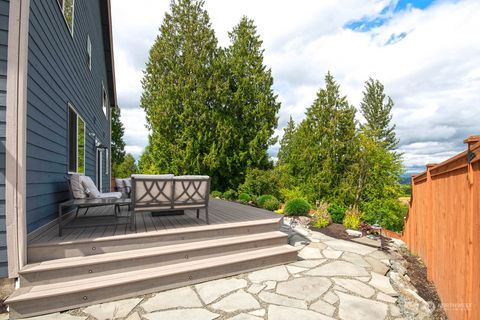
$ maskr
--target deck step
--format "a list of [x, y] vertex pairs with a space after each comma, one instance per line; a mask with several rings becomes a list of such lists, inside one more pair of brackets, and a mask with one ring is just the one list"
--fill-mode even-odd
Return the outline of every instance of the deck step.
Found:
[[14, 318], [31, 316], [70, 309], [98, 303], [120, 299], [184, 286], [209, 280], [216, 279], [270, 266], [296, 261], [297, 257], [297, 248], [287, 245], [279, 245], [273, 247], [257, 249], [238, 253], [233, 253], [202, 259], [131, 271], [122, 272], [78, 280], [66, 281], [59, 283], [39, 285], [21, 288], [16, 291], [4, 302], [10, 306], [10, 316]]
[[266, 219], [252, 221], [231, 223], [172, 229], [117, 236], [94, 238], [96, 239], [79, 240], [29, 244], [28, 249], [28, 259], [29, 263], [72, 257], [80, 257], [100, 254], [145, 248], [150, 248], [188, 242], [234, 236], [262, 233], [279, 230], [280, 218]]
[[150, 248], [108, 253], [83, 257], [75, 257], [51, 260], [27, 265], [20, 272], [20, 287], [35, 285], [62, 282], [62, 281], [96, 277], [100, 275], [136, 270], [142, 270], [150, 267], [195, 260], [222, 255], [226, 253], [238, 253], [251, 249], [271, 247], [286, 244], [288, 235], [278, 231], [200, 241]]

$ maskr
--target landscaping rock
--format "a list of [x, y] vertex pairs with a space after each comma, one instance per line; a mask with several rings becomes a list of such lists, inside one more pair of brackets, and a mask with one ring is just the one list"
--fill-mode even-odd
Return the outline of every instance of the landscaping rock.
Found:
[[212, 320], [218, 318], [220, 315], [211, 312], [205, 309], [201, 308], [197, 308], [193, 309], [182, 309], [163, 311], [148, 314], [144, 314], [143, 317], [149, 320], [166, 320], [164, 319], [173, 320]]
[[225, 312], [229, 312], [244, 311], [260, 308], [260, 305], [256, 299], [250, 294], [242, 290], [240, 290], [230, 295], [211, 305], [212, 309], [220, 310]]
[[387, 294], [391, 296], [398, 296], [399, 293], [395, 290], [394, 289], [390, 283], [390, 281], [389, 277], [383, 276], [379, 274], [373, 272], [371, 280], [369, 282], [370, 285]]
[[397, 306], [393, 305], [389, 305], [390, 313], [391, 316], [396, 317], [401, 316], [401, 314], [400, 310]]
[[279, 281], [284, 281], [288, 279], [289, 278], [289, 274], [285, 266], [278, 266], [276, 267], [270, 268], [257, 271], [253, 272], [248, 275], [249, 280], [255, 283], [260, 283], [268, 280]]
[[276, 320], [290, 320], [295, 319], [300, 320], [333, 320], [333, 318], [323, 315], [313, 311], [297, 309], [297, 308], [286, 307], [273, 305], [270, 305], [268, 309], [268, 315], [269, 319]]
[[347, 229], [345, 230], [348, 235], [355, 237], [361, 237], [363, 235], [361, 231], [354, 230], [350, 229]]
[[328, 303], [323, 301], [324, 300], [318, 300], [318, 301], [314, 303], [310, 306], [310, 310], [311, 310], [324, 314], [328, 316], [333, 316], [335, 312], [336, 308]]
[[393, 297], [380, 292], [379, 294], [378, 292], [376, 299], [382, 301], [389, 303], [394, 303], [398, 300], [397, 299]]
[[346, 289], [363, 297], [369, 298], [371, 297], [375, 294], [375, 290], [371, 287], [364, 283], [357, 280], [351, 279], [337, 278], [333, 278], [333, 279], [336, 284], [341, 286]]
[[372, 268], [373, 271], [381, 275], [386, 275], [387, 273], [390, 269], [388, 266], [376, 259], [370, 256], [365, 256], [365, 258], [364, 259], [369, 263]]
[[335, 261], [320, 266], [316, 268], [312, 269], [305, 274], [315, 276], [347, 276], [351, 277], [358, 276], [368, 276], [369, 274], [365, 268], [357, 266], [351, 263], [343, 261]]
[[362, 320], [372, 320], [385, 319], [387, 315], [388, 310], [388, 306], [385, 304], [367, 299], [354, 296], [339, 292], [335, 292], [338, 296], [340, 301], [339, 306], [339, 312], [338, 314], [341, 319], [351, 320], [349, 319]]
[[200, 297], [205, 304], [209, 304], [222, 296], [239, 289], [245, 288], [247, 285], [247, 281], [243, 279], [230, 278], [228, 279], [221, 279], [207, 282], [196, 285], [195, 287]]
[[99, 320], [106, 320], [126, 317], [138, 304], [142, 299], [140, 298], [131, 298], [133, 299], [128, 299], [105, 303], [89, 306], [84, 309], [83, 308], [83, 312]]
[[294, 308], [307, 309], [307, 305], [305, 301], [300, 300], [283, 296], [280, 295], [275, 293], [269, 292], [261, 292], [258, 297], [264, 302], [279, 305], [294, 307]]
[[145, 311], [150, 313], [156, 311], [182, 307], [185, 308], [189, 308], [202, 307], [202, 304], [196, 293], [189, 287], [185, 287], [177, 289], [161, 292], [156, 294], [141, 305]]
[[331, 281], [325, 278], [317, 277], [308, 277], [306, 278], [301, 278], [290, 280], [286, 282], [279, 283], [277, 286], [277, 293], [305, 301], [310, 302], [317, 299], [327, 291], [331, 285]]

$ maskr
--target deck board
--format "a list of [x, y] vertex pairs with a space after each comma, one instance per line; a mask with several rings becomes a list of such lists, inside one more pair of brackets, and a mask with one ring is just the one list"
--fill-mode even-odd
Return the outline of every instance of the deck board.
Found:
[[[185, 210], [185, 215], [177, 215], [152, 217], [151, 212], [137, 213], [136, 220], [136, 231], [131, 229], [126, 225], [89, 227], [70, 229], [64, 229], [62, 237], [58, 237], [58, 226], [54, 225], [29, 239], [28, 244], [49, 243], [72, 240], [83, 240], [136, 233], [153, 232], [178, 228], [192, 227], [205, 225], [205, 212], [202, 208], [200, 211], [200, 219], [196, 219], [196, 210]], [[220, 224], [278, 218], [277, 214], [263, 209], [217, 199], [210, 199], [209, 206], [209, 214], [210, 224]], [[113, 214], [113, 207], [99, 207], [90, 209], [85, 217], [81, 211], [82, 218], [97, 215]], [[127, 215], [126, 207], [122, 207], [121, 215]]]

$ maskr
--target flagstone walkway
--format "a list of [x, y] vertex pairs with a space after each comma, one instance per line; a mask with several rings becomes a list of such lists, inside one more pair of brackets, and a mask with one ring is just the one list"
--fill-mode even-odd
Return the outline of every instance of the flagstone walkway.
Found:
[[206, 320], [221, 319], [244, 320], [302, 320], [353, 319], [357, 320], [402, 319], [399, 308], [395, 304], [398, 294], [385, 274], [389, 269], [389, 257], [383, 252], [371, 247], [351, 242], [328, 237], [320, 233], [310, 232], [307, 240], [299, 234], [292, 233], [290, 237], [291, 244], [302, 247], [298, 256], [304, 260], [289, 264], [204, 283], [135, 298], [97, 305], [62, 313], [51, 314], [33, 319], [91, 320], [118, 319], [136, 320], [140, 319], [157, 320]]

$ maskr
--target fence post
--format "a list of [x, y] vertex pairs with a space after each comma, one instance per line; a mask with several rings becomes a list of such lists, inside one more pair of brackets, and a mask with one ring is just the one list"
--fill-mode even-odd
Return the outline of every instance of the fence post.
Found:
[[433, 195], [432, 186], [431, 169], [437, 165], [435, 164], [426, 164], [427, 171], [426, 190], [426, 219], [424, 219], [426, 231], [425, 229], [426, 237], [425, 241], [426, 245], [426, 256], [424, 260], [427, 266], [427, 276], [428, 280], [433, 281], [433, 271], [434, 267], [433, 260], [433, 249], [432, 251], [433, 244], [433, 240], [435, 224], [435, 215], [433, 211]]
[[466, 309], [465, 316], [465, 320], [476, 319], [474, 318], [480, 311], [480, 296], [480, 279], [478, 274], [480, 259], [480, 251], [478, 247], [480, 243], [480, 221], [479, 217], [480, 211], [480, 183], [479, 179], [480, 177], [478, 161], [473, 162], [479, 158], [474, 152], [479, 150], [473, 150], [473, 146], [480, 141], [480, 136], [471, 136], [463, 141], [468, 145], [467, 153], [468, 165], [468, 170], [467, 174], [469, 189], [469, 196], [470, 200], [469, 207], [469, 215], [467, 223], [468, 227], [468, 244], [466, 262], [467, 262], [466, 297], [465, 305]]

